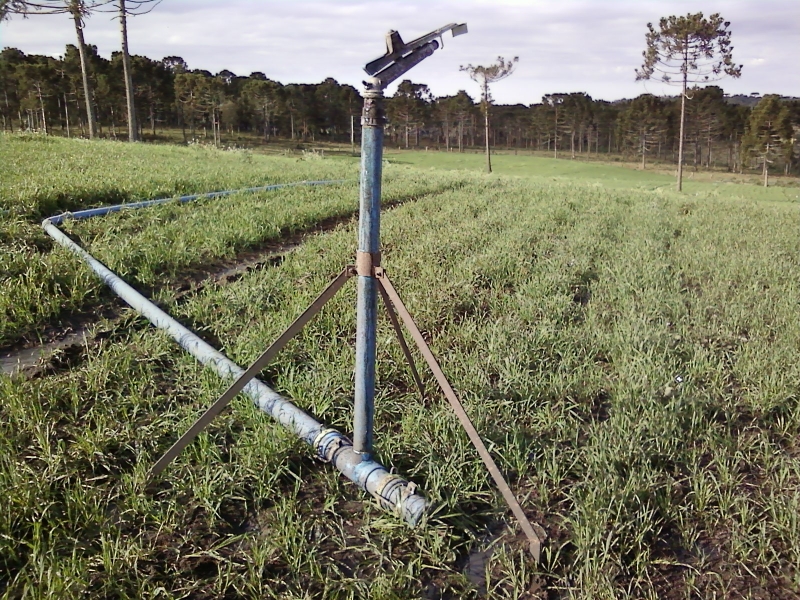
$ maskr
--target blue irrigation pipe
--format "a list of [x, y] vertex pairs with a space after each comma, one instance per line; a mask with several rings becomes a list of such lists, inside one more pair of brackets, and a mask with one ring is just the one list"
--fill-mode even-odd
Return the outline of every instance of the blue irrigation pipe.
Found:
[[362, 120], [362, 138], [359, 223], [357, 265], [357, 318], [353, 432], [354, 450], [368, 460], [373, 451], [373, 434], [376, 355], [378, 283], [373, 269], [380, 264], [380, 206], [384, 125], [383, 102], [383, 90], [378, 88], [365, 90]]
[[[377, 499], [383, 508], [392, 510], [410, 524], [416, 526], [429, 507], [424, 497], [417, 493], [415, 485], [392, 473], [379, 463], [355, 451], [352, 443], [345, 435], [334, 429], [327, 428], [258, 379], [253, 379], [243, 390], [258, 407], [310, 445], [319, 458], [332, 464], [345, 476]], [[118, 296], [157, 327], [165, 331], [182, 347], [204, 365], [212, 369], [225, 380], [236, 380], [244, 370], [156, 306], [57, 228], [66, 218], [85, 219], [125, 209], [137, 209], [178, 200], [185, 202], [205, 197], [220, 197], [236, 193], [268, 191], [290, 186], [335, 184], [342, 181], [312, 181], [234, 190], [117, 205], [68, 213], [45, 219], [42, 224], [45, 231], [57, 242], [83, 259], [89, 266]]]
[[138, 209], [163, 204], [177, 202], [185, 203], [203, 198], [218, 198], [240, 193], [255, 193], [274, 190], [287, 187], [302, 186], [326, 185], [343, 183], [347, 180], [325, 180], [321, 181], [306, 181], [247, 188], [236, 190], [227, 190], [143, 201], [83, 210], [74, 212], [67, 212], [45, 219], [54, 225], [60, 225], [64, 220], [69, 219], [81, 220], [124, 210]]

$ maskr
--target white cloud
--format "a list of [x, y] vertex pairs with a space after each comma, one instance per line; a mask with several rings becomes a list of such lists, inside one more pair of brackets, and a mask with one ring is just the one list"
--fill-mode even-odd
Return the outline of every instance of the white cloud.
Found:
[[[640, 65], [646, 24], [666, 15], [718, 11], [732, 22], [735, 61], [746, 65], [741, 80], [726, 79], [720, 84], [730, 93], [769, 92], [800, 96], [800, 70], [796, 66], [795, 49], [800, 47], [800, 3], [795, 0], [742, 0], [738, 2], [684, 0], [616, 1], [580, 0], [301, 0], [164, 0], [152, 13], [129, 19], [130, 50], [156, 59], [171, 55], [181, 55], [192, 67], [217, 72], [226, 68], [242, 76], [258, 70], [281, 82], [318, 82], [329, 76], [357, 86], [364, 77], [362, 66], [383, 52], [385, 31], [394, 28], [408, 40], [449, 22], [468, 22], [470, 34], [456, 39], [445, 38], [445, 47], [408, 74], [415, 81], [427, 83], [436, 95], [452, 94], [462, 88], [476, 96], [475, 84], [457, 68], [464, 63], [486, 64], [499, 55], [520, 57], [517, 72], [492, 90], [497, 102], [537, 103], [545, 92], [585, 91], [597, 98], [614, 99], [643, 93], [674, 93], [673, 89], [651, 82], [646, 85], [634, 82], [634, 69]], [[62, 55], [66, 43], [74, 43], [74, 29], [64, 16], [44, 16], [25, 19], [15, 18], [0, 25], [0, 44], [31, 53]], [[87, 42], [96, 44], [102, 56], [118, 49], [118, 24], [105, 13], [90, 17], [86, 29]]]

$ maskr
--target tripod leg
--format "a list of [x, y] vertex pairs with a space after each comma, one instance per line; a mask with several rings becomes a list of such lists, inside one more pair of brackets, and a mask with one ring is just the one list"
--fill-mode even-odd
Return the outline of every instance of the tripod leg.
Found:
[[406, 359], [420, 394], [422, 400], [424, 401], [425, 397], [425, 390], [409, 348], [402, 333], [402, 329], [398, 320], [391, 301], [385, 289], [379, 284], [379, 291], [383, 300], [388, 315], [397, 336], [398, 340]]
[[275, 356], [322, 308], [328, 300], [332, 298], [352, 275], [352, 267], [346, 267], [325, 289], [303, 313], [257, 358], [255, 362], [232, 383], [229, 387], [168, 450], [153, 466], [148, 474], [148, 479], [152, 479], [163, 471], [176, 456], [192, 442], [195, 438], [230, 402]]
[[456, 395], [433, 354], [383, 269], [377, 268], [376, 275], [380, 286], [388, 296], [432, 371], [444, 394], [506, 501], [519, 522], [522, 529], [530, 543], [530, 550], [536, 561], [540, 560], [541, 541], [483, 442], [460, 401]]

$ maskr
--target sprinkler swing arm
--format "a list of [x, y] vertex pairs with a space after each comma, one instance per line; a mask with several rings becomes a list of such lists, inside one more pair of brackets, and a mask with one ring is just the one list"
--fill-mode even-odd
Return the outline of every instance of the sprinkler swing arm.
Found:
[[[386, 34], [386, 41], [387, 51], [385, 55], [367, 64], [364, 68], [365, 72], [377, 81], [379, 86], [383, 89], [433, 53], [437, 49], [443, 46], [443, 35], [450, 30], [453, 37], [468, 33], [468, 29], [466, 24], [451, 23], [405, 44], [398, 32], [393, 29]], [[375, 84], [364, 82], [367, 87]]]
[[157, 476], [256, 376], [277, 354], [323, 307], [351, 277], [358, 278], [355, 382], [352, 441], [334, 430], [322, 429], [311, 443], [320, 458], [333, 463], [345, 475], [375, 497], [383, 507], [394, 511], [414, 526], [430, 506], [413, 483], [388, 472], [372, 459], [378, 296], [382, 300], [422, 398], [425, 391], [400, 326], [402, 321], [431, 370], [438, 384], [528, 539], [531, 554], [539, 562], [542, 541], [523, 511], [430, 349], [380, 263], [380, 206], [383, 140], [385, 117], [383, 102], [385, 87], [432, 54], [441, 44], [435, 40], [450, 30], [454, 37], [467, 33], [467, 25], [452, 23], [405, 44], [397, 31], [390, 31], [386, 36], [387, 54], [364, 66], [370, 80], [365, 82], [364, 105], [362, 115], [362, 142], [359, 205], [358, 245], [355, 265], [348, 265], [319, 296], [205, 412], [150, 470], [149, 477]]

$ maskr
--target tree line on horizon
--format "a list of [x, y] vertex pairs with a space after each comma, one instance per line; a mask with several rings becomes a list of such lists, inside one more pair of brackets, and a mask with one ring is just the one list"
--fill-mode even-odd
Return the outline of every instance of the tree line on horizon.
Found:
[[[362, 99], [357, 89], [329, 78], [318, 84], [282, 84], [257, 71], [245, 77], [226, 70], [216, 73], [190, 68], [182, 58], [174, 56], [158, 60], [132, 54], [130, 64], [135, 113], [136, 138], [156, 137], [161, 129], [180, 129], [186, 142], [202, 133], [218, 144], [223, 133], [246, 132], [259, 135], [266, 144], [277, 138], [309, 142], [346, 142], [359, 137]], [[573, 158], [583, 154], [615, 153], [640, 161], [643, 167], [650, 161], [677, 162], [680, 97], [659, 97], [648, 94], [612, 102], [594, 99], [586, 93], [547, 93], [538, 104], [491, 105], [492, 123], [489, 142], [495, 148], [538, 150]], [[114, 52], [109, 60], [99, 55], [95, 46], [86, 45], [85, 58], [92, 98], [86, 103], [79, 49], [70, 44], [61, 58], [26, 54], [12, 47], [0, 51], [0, 118], [4, 131], [25, 130], [76, 136], [88, 136], [87, 105], [91, 105], [100, 135], [117, 139], [129, 139], [123, 52]], [[798, 173], [796, 129], [800, 128], [800, 100], [764, 95], [755, 107], [731, 101], [719, 86], [696, 87], [687, 92], [684, 161], [689, 167], [724, 167], [735, 172], [766, 165], [772, 172]], [[434, 147], [456, 152], [486, 144], [480, 105], [464, 89], [454, 95], [435, 97], [426, 84], [403, 80], [387, 103], [387, 142], [402, 148]], [[766, 127], [772, 143], [757, 143], [760, 130]]]

